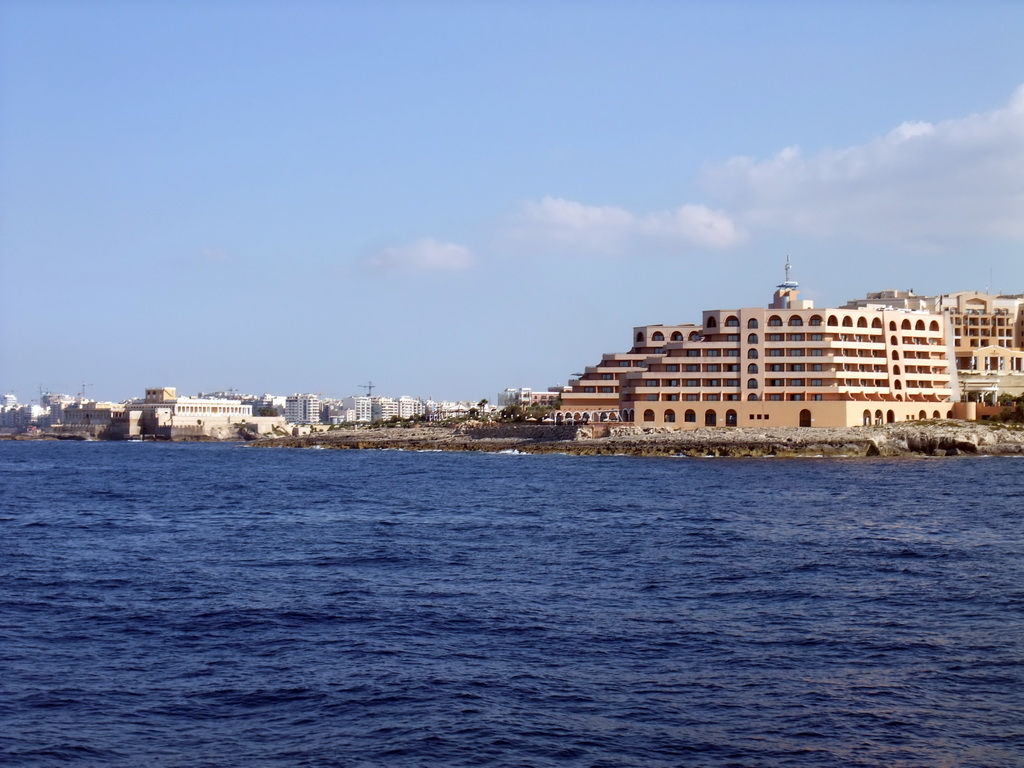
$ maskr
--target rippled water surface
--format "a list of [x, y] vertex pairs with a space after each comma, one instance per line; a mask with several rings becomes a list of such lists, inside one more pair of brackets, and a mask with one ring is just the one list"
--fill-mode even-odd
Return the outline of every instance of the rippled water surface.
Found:
[[1024, 750], [1024, 461], [1014, 459], [874, 460], [711, 460], [257, 449], [219, 444], [0, 443], [0, 764], [16, 766], [873, 766], [1022, 766]]

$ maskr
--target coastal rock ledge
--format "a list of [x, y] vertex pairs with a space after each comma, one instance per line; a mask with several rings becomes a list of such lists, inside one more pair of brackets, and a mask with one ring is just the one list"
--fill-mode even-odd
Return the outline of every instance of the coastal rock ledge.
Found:
[[825, 457], [1007, 455], [1024, 455], [1024, 426], [984, 422], [927, 421], [854, 428], [717, 428], [677, 431], [629, 426], [581, 426], [522, 424], [468, 423], [454, 427], [428, 425], [405, 428], [338, 428], [299, 437], [264, 438], [250, 442], [249, 446], [342, 449], [381, 449], [463, 451], [518, 451], [526, 453], [562, 453], [578, 455], [605, 455], [719, 457]]

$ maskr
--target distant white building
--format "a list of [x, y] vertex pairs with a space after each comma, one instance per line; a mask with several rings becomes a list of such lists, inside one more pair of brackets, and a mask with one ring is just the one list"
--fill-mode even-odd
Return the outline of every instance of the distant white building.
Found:
[[405, 396], [401, 396], [398, 400], [398, 406], [399, 416], [404, 419], [416, 418], [424, 415], [426, 411], [425, 402], [421, 399]]
[[341, 402], [344, 413], [344, 418], [345, 422], [366, 423], [372, 422], [372, 407], [371, 398], [367, 396], [353, 396], [344, 398]]
[[485, 416], [492, 415], [498, 411], [497, 405], [487, 404], [482, 406], [478, 403], [470, 401], [429, 401], [424, 402], [426, 416], [429, 420], [433, 421], [471, 416]]
[[11, 393], [7, 393], [5, 394], [0, 394], [0, 408], [5, 409], [17, 406], [17, 397]]
[[299, 424], [306, 424], [321, 423], [321, 409], [319, 397], [314, 394], [306, 393], [300, 394], [296, 393], [287, 397], [285, 403], [285, 418], [288, 423]]
[[265, 394], [258, 396], [249, 396], [242, 399], [242, 402], [251, 406], [254, 415], [261, 415], [265, 416], [276, 415], [284, 416], [287, 398], [286, 396], [277, 396], [269, 394]]
[[518, 406], [527, 407], [537, 405], [552, 406], [556, 403], [562, 391], [562, 387], [552, 387], [545, 391], [536, 391], [525, 387], [523, 388], [508, 388], [499, 394], [498, 401], [501, 406]]
[[76, 399], [70, 395], [48, 392], [41, 397], [40, 404], [49, 409], [49, 414], [47, 419], [45, 419], [45, 425], [49, 426], [62, 423], [63, 417], [64, 409], [75, 403]]
[[375, 397], [371, 397], [372, 409], [371, 414], [372, 416], [371, 421], [387, 420], [399, 416], [399, 405], [398, 401], [390, 397]]
[[49, 414], [49, 409], [35, 404], [27, 404], [23, 405], [16, 405], [0, 409], [0, 427], [12, 429], [22, 429], [34, 425], [38, 425], [46, 420]]

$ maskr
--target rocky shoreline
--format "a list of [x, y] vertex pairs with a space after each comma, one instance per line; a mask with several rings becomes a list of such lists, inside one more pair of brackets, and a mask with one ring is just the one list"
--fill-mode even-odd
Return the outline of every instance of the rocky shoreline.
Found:
[[632, 426], [611, 427], [606, 434], [595, 436], [595, 428], [520, 424], [469, 423], [457, 427], [423, 426], [404, 428], [366, 428], [336, 429], [298, 437], [263, 438], [250, 442], [250, 446], [337, 449], [396, 449], [418, 451], [513, 451], [540, 454], [724, 457], [821, 457], [1024, 455], [1024, 430], [1023, 426], [981, 422], [935, 421], [852, 428], [757, 428], [701, 429], [686, 432], [648, 429]]

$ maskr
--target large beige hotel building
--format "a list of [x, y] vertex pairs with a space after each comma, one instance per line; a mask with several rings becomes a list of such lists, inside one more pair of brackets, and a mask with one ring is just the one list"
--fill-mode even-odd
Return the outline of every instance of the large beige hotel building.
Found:
[[622, 422], [683, 430], [719, 426], [755, 427], [780, 426], [829, 427], [879, 424], [910, 420], [952, 417], [959, 396], [952, 333], [941, 312], [878, 305], [815, 310], [811, 301], [798, 300], [797, 283], [790, 281], [788, 277], [776, 292], [769, 308], [705, 310], [701, 324], [635, 326], [630, 352], [605, 354], [597, 365], [589, 367], [563, 391], [560, 409], [554, 413], [555, 422]]

